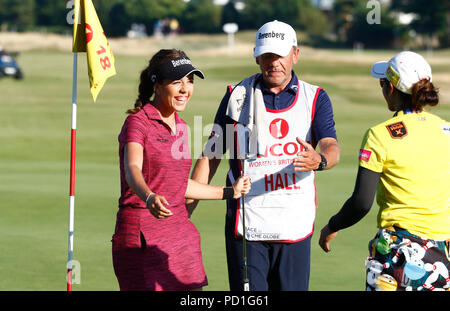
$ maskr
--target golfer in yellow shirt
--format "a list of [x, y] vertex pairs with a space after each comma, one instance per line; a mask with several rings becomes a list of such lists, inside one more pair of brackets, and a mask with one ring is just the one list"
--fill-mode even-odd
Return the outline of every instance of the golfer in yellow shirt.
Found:
[[398, 54], [387, 62], [378, 62], [372, 67], [371, 74], [380, 80], [383, 95], [390, 110], [396, 112], [392, 118], [369, 129], [364, 137], [360, 150], [359, 167], [354, 193], [345, 203], [339, 212], [331, 218], [328, 224], [322, 229], [319, 243], [325, 252], [330, 252], [329, 242], [337, 235], [338, 231], [353, 225], [366, 215], [370, 209], [375, 195], [379, 206], [378, 223], [379, 230], [375, 237], [369, 244], [369, 256], [366, 261], [366, 290], [449, 290], [450, 284], [449, 270], [450, 212], [450, 123], [426, 111], [424, 107], [437, 105], [439, 101], [438, 90], [433, 86], [431, 68], [424, 58], [418, 54], [407, 51]]

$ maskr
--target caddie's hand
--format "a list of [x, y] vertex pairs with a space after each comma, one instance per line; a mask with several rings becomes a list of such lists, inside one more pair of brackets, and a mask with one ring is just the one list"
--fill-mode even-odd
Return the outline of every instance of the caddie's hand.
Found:
[[319, 240], [319, 244], [322, 249], [326, 252], [330, 252], [331, 250], [330, 245], [329, 245], [332, 239], [333, 239], [337, 236], [338, 232], [333, 232], [327, 225], [322, 228], [321, 233]]
[[171, 211], [165, 207], [169, 205], [168, 201], [162, 196], [154, 193], [149, 196], [149, 197], [147, 201], [147, 207], [152, 215], [156, 218], [161, 219], [169, 217], [173, 215]]
[[303, 172], [310, 171], [317, 169], [322, 159], [318, 152], [307, 142], [297, 137], [297, 142], [303, 147], [303, 151], [298, 152], [296, 157], [293, 162], [294, 170]]
[[246, 175], [244, 176], [239, 177], [233, 185], [234, 193], [234, 197], [232, 198], [236, 199], [240, 198], [243, 194], [247, 194], [250, 191], [251, 187], [251, 181], [249, 176]]

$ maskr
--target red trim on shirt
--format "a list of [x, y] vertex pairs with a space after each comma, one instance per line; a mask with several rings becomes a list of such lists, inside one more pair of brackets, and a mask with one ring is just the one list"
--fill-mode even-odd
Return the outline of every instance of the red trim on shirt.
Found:
[[[318, 88], [316, 92], [312, 107], [311, 120], [311, 128], [312, 130], [312, 127], [314, 119], [316, 107], [316, 104], [318, 97], [319, 94], [322, 89], [323, 88]], [[313, 146], [315, 148], [317, 144], [316, 140], [314, 136], [314, 132], [311, 130], [311, 143]]]
[[314, 120], [315, 112], [316, 105], [317, 99], [319, 94], [322, 89], [323, 88], [318, 88], [316, 92], [312, 107], [312, 111], [311, 120], [312, 121]]
[[294, 99], [293, 103], [289, 106], [283, 109], [279, 110], [277, 110], [266, 108], [266, 111], [272, 113], [279, 113], [287, 111], [294, 107], [297, 102], [297, 101], [299, 94], [300, 88], [300, 84], [298, 81], [298, 88], [295, 99]]

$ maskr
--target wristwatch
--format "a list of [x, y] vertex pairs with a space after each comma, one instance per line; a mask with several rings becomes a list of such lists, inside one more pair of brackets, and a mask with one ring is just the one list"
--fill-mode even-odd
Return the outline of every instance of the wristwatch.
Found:
[[316, 171], [320, 171], [324, 170], [327, 166], [327, 160], [323, 154], [319, 153], [319, 154], [321, 157], [321, 163], [320, 161], [318, 168], [314, 170]]

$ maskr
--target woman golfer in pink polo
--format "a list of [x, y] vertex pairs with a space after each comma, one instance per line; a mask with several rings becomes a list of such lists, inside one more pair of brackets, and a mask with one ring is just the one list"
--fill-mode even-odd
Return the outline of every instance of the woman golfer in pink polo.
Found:
[[130, 109], [119, 137], [121, 192], [115, 230], [112, 241], [113, 265], [121, 290], [198, 290], [207, 284], [207, 278], [203, 267], [199, 233], [189, 218], [185, 203], [185, 198], [200, 199], [217, 199], [238, 198], [250, 190], [250, 180], [246, 177], [242, 177], [231, 187], [227, 188], [202, 184], [189, 179], [191, 163], [187, 138], [187, 125], [178, 115], [186, 106], [193, 93], [194, 74], [204, 79], [203, 73], [194, 67], [184, 52], [176, 50], [160, 50], [151, 59], [148, 67], [142, 71], [140, 78], [139, 93], [134, 109]]

